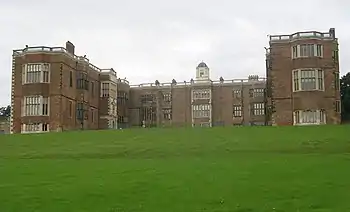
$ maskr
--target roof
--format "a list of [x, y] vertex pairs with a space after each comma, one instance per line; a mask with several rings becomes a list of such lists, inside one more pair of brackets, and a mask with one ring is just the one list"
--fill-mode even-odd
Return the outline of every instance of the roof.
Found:
[[208, 68], [207, 64], [203, 62], [202, 62], [197, 66], [198, 68], [203, 67]]

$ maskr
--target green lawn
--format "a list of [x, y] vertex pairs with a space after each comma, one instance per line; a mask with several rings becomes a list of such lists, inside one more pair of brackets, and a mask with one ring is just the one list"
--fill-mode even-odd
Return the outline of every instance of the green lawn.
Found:
[[134, 129], [130, 130], [57, 133], [37, 135], [0, 135], [0, 212], [29, 212], [33, 211], [54, 212], [112, 211], [119, 212], [143, 211], [152, 212], [249, 212], [253, 211], [262, 212], [280, 211], [301, 212], [309, 211], [316, 212], [350, 212], [350, 126], [321, 126], [319, 127], [241, 127], [198, 129]]

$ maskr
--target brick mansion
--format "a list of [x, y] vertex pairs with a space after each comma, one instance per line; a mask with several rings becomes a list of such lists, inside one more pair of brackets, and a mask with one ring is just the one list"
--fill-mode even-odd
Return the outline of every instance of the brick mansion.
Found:
[[305, 125], [340, 124], [340, 93], [338, 43], [335, 33], [335, 29], [331, 28], [328, 32], [298, 32], [287, 35], [269, 35], [269, 46], [266, 50], [266, 76], [249, 75], [246, 79], [238, 79], [228, 80], [221, 78], [216, 81], [210, 78], [210, 67], [203, 61], [196, 66], [194, 79], [179, 82], [174, 79], [167, 83], [157, 81], [138, 85], [131, 85], [127, 80], [119, 78], [113, 69], [103, 69], [94, 65], [84, 56], [75, 55], [75, 47], [69, 40], [64, 47], [29, 46], [13, 51], [10, 129], [11, 133], [23, 133], [76, 130], [83, 129], [114, 129], [134, 127], [205, 127], [243, 125]]

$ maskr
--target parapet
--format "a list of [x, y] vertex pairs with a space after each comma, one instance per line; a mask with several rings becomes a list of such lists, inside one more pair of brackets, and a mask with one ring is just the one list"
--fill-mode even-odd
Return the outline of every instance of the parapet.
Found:
[[330, 28], [328, 32], [308, 31], [303, 32], [299, 32], [288, 35], [270, 35], [269, 37], [270, 43], [287, 42], [304, 39], [311, 39], [330, 40], [334, 40], [336, 39], [335, 34], [335, 30], [334, 28]]

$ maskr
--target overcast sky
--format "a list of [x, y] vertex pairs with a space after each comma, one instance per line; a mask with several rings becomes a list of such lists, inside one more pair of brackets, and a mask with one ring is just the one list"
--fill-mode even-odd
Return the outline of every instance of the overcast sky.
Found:
[[79, 55], [87, 55], [91, 62], [101, 68], [108, 68], [112, 67], [116, 70], [119, 77], [128, 79], [134, 84], [145, 82], [153, 82], [157, 79], [161, 82], [170, 81], [174, 78], [179, 81], [190, 80], [195, 74], [196, 65], [203, 60], [210, 67], [212, 79], [216, 79], [221, 76], [226, 79], [233, 78], [244, 78], [251, 74], [265, 75], [264, 47], [268, 45], [267, 34], [289, 34], [299, 31], [315, 30], [326, 32], [332, 27], [336, 28], [336, 35], [339, 39], [340, 47], [341, 70], [342, 74], [350, 71], [350, 51], [350, 2], [343, 0], [310, 0], [306, 1], [298, 0], [291, 1], [269, 0], [262, 1], [256, 0], [235, 1], [231, 0], [122, 0], [77, 1], [59, 0], [14, 0], [10, 1], [0, 0], [0, 22], [1, 30], [0, 53], [0, 68], [2, 75], [0, 79], [0, 105], [10, 104], [11, 64], [12, 49], [22, 48], [27, 44], [31, 46], [39, 45], [54, 46], [63, 46], [67, 40], [73, 42]]

